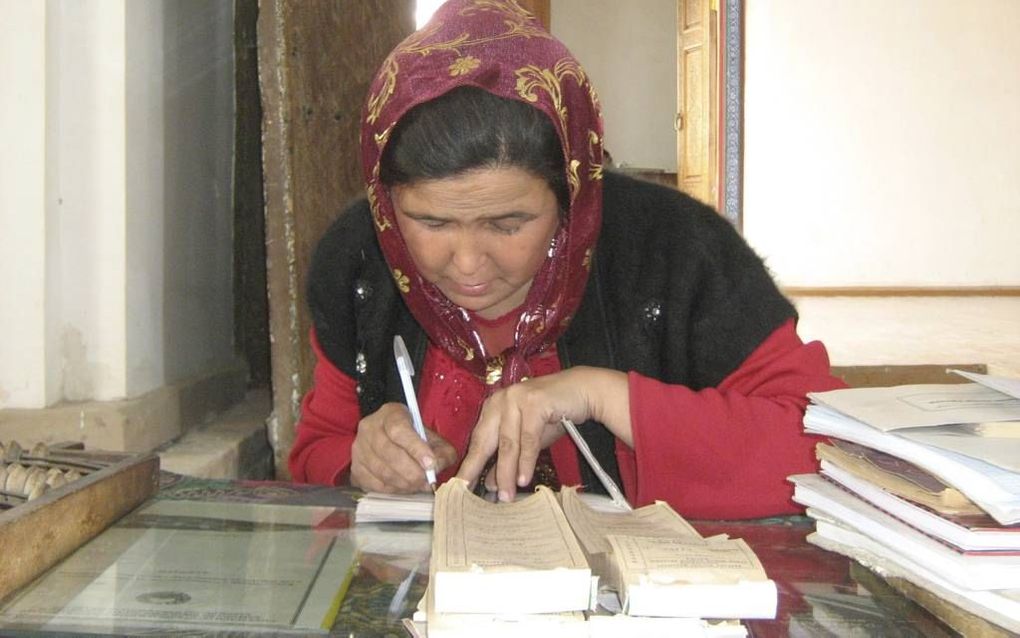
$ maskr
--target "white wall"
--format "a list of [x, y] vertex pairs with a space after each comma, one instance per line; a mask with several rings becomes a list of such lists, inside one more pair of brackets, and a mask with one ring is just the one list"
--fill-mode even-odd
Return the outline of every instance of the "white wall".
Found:
[[3, 81], [0, 103], [0, 211], [0, 377], [0, 406], [11, 402], [39, 404], [46, 401], [46, 324], [37, 319], [43, 315], [46, 302], [45, 272], [46, 220], [42, 212], [45, 207], [45, 86], [37, 80], [45, 76], [46, 8], [44, 3], [0, 0], [0, 77]]
[[790, 286], [968, 286], [1020, 284], [1020, 40], [1020, 3], [1015, 0], [982, 0], [964, 5], [952, 0], [812, 0], [752, 0], [746, 4], [745, 153], [744, 232], [783, 284]]
[[[163, 279], [163, 323], [164, 373], [170, 382], [222, 368], [233, 362], [233, 238], [232, 187], [234, 110], [233, 3], [203, 0], [165, 0], [163, 29], [164, 57], [161, 123], [164, 135], [163, 182], [165, 190], [162, 239], [163, 259], [157, 266]], [[140, 197], [140, 206], [149, 200]]]
[[232, 3], [197, 0], [168, 0], [161, 2], [47, 0], [43, 2], [0, 1], [0, 147], [0, 312], [0, 408], [41, 408], [60, 401], [109, 400], [132, 397], [185, 378], [218, 372], [233, 364], [232, 213], [233, 92]]
[[126, 348], [126, 394], [131, 397], [163, 384], [165, 363], [170, 354], [164, 350], [165, 312], [169, 301], [166, 295], [163, 263], [171, 256], [164, 249], [165, 219], [172, 210], [166, 206], [167, 194], [185, 185], [169, 180], [165, 170], [168, 139], [180, 132], [167, 130], [165, 101], [166, 49], [165, 30], [175, 23], [171, 5], [155, 2], [128, 2], [125, 7], [127, 57], [124, 72], [126, 110], [120, 126], [126, 131], [123, 152], [125, 159], [125, 322], [123, 336]]
[[618, 165], [676, 171], [676, 134], [673, 127], [677, 100], [676, 47], [677, 43], [676, 0], [641, 0], [637, 2], [622, 2], [618, 0], [550, 0], [551, 32], [566, 45], [583, 66], [599, 94], [603, 110], [606, 145]]
[[45, 309], [45, 319], [50, 326], [47, 347], [58, 354], [55, 385], [47, 390], [50, 403], [55, 399], [80, 400], [126, 396], [125, 289], [125, 174], [124, 85], [125, 37], [124, 8], [121, 2], [81, 3], [48, 0], [46, 87], [47, 91], [46, 209], [37, 213], [47, 218], [47, 290], [54, 303]]
[[0, 4], [0, 63], [5, 81], [0, 88], [0, 124], [5, 142], [0, 152], [0, 287], [0, 407], [42, 407], [64, 398], [75, 400], [124, 392], [122, 330], [123, 286], [120, 276], [123, 260], [123, 162], [118, 149], [123, 146], [123, 85], [117, 78], [124, 59], [122, 10], [118, 3], [22, 2], [10, 0]]

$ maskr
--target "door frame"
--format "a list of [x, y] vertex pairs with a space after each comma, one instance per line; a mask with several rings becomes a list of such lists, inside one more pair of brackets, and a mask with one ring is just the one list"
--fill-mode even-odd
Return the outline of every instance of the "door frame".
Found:
[[[685, 168], [686, 147], [692, 135], [700, 139], [703, 151], [699, 152], [698, 159], [707, 162], [706, 172], [694, 181], [704, 183], [704, 191], [689, 192], [710, 204], [739, 230], [742, 226], [743, 112], [743, 16], [744, 0], [677, 0], [677, 56], [676, 60], [677, 82], [677, 188], [695, 188], [686, 178], [690, 173]], [[685, 64], [685, 53], [700, 48], [709, 58], [698, 80], [699, 91], [705, 96], [695, 98], [709, 114], [706, 121], [699, 118], [692, 122], [686, 110], [689, 104], [685, 91], [688, 74]], [[697, 10], [700, 22], [689, 23], [688, 11]], [[697, 24], [692, 28], [694, 43], [686, 41], [689, 24]]]
[[721, 27], [720, 51], [722, 83], [720, 116], [721, 120], [719, 166], [720, 183], [719, 212], [738, 229], [742, 229], [743, 216], [742, 203], [743, 170], [744, 60], [744, 0], [722, 0], [720, 23]]

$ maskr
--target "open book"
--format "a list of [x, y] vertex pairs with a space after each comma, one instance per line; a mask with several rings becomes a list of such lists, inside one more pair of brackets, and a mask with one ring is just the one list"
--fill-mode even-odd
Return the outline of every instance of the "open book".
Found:
[[429, 613], [538, 613], [580, 611], [590, 608], [594, 590], [591, 571], [553, 492], [540, 486], [532, 496], [510, 503], [492, 503], [475, 496], [461, 479], [453, 478], [442, 485], [436, 494], [429, 588]]
[[614, 585], [611, 559], [612, 551], [609, 541], [609, 535], [701, 539], [699, 533], [667, 504], [661, 501], [635, 510], [595, 509], [576, 488], [566, 487], [560, 493], [560, 504], [573, 532], [579, 541], [593, 572], [602, 578], [603, 584]]
[[542, 486], [532, 495], [510, 504], [491, 504], [471, 494], [465, 482], [454, 478], [441, 486], [436, 496], [434, 531], [427, 612], [430, 618], [447, 613], [527, 614], [586, 611], [596, 607], [598, 580], [618, 592], [626, 615], [708, 618], [774, 618], [778, 593], [754, 555], [744, 542], [721, 537], [703, 538], [664, 502], [633, 510], [600, 513], [582, 502], [575, 489], [566, 488], [558, 495]]
[[773, 618], [776, 612], [777, 592], [754, 553], [743, 541], [722, 537], [702, 538], [693, 527], [667, 504], [661, 501], [632, 511], [595, 511], [574, 488], [564, 488], [560, 493], [560, 503], [596, 575], [600, 576], [603, 585], [619, 593], [624, 613], [637, 616], [721, 618]]
[[616, 584], [622, 600], [625, 613], [637, 616], [670, 616], [716, 618], [775, 618], [777, 606], [777, 589], [774, 582], [768, 579], [762, 566], [749, 546], [741, 539], [716, 538], [702, 539], [610, 535], [609, 540], [612, 550]]

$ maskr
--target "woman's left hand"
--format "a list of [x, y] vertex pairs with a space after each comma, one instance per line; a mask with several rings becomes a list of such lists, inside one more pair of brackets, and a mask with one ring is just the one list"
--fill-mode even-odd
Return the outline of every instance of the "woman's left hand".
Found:
[[629, 404], [629, 387], [626, 373], [608, 369], [580, 366], [549, 375], [530, 379], [496, 391], [483, 404], [478, 422], [473, 430], [468, 448], [457, 475], [472, 485], [478, 480], [489, 458], [498, 452], [494, 475], [499, 499], [503, 502], [513, 500], [517, 487], [527, 485], [531, 480], [539, 453], [565, 433], [560, 421], [564, 417], [578, 424], [590, 419], [598, 420], [628, 445], [632, 444]]

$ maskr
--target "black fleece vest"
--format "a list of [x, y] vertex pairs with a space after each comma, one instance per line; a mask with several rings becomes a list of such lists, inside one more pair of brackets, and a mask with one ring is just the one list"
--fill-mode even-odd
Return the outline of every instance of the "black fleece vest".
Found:
[[[785, 321], [796, 316], [793, 307], [779, 292], [763, 264], [728, 222], [708, 207], [675, 190], [607, 172], [604, 182], [603, 223], [582, 305], [557, 346], [562, 368], [584, 365], [634, 372], [672, 384], [681, 384], [696, 390], [716, 385], [737, 368], [756, 347]], [[325, 233], [316, 250], [309, 278], [308, 297], [316, 333], [323, 351], [337, 368], [357, 380], [361, 414], [371, 414], [387, 401], [404, 401], [392, 353], [392, 336], [400, 333], [406, 340], [416, 368], [421, 370], [428, 339], [402, 301], [377, 243], [367, 202], [361, 199], [350, 206]], [[602, 425], [590, 420], [579, 429], [606, 470], [619, 482], [614, 436]], [[579, 459], [583, 483], [589, 491], [604, 492], [584, 460]], [[680, 429], [684, 424], [683, 415], [662, 415]]]

